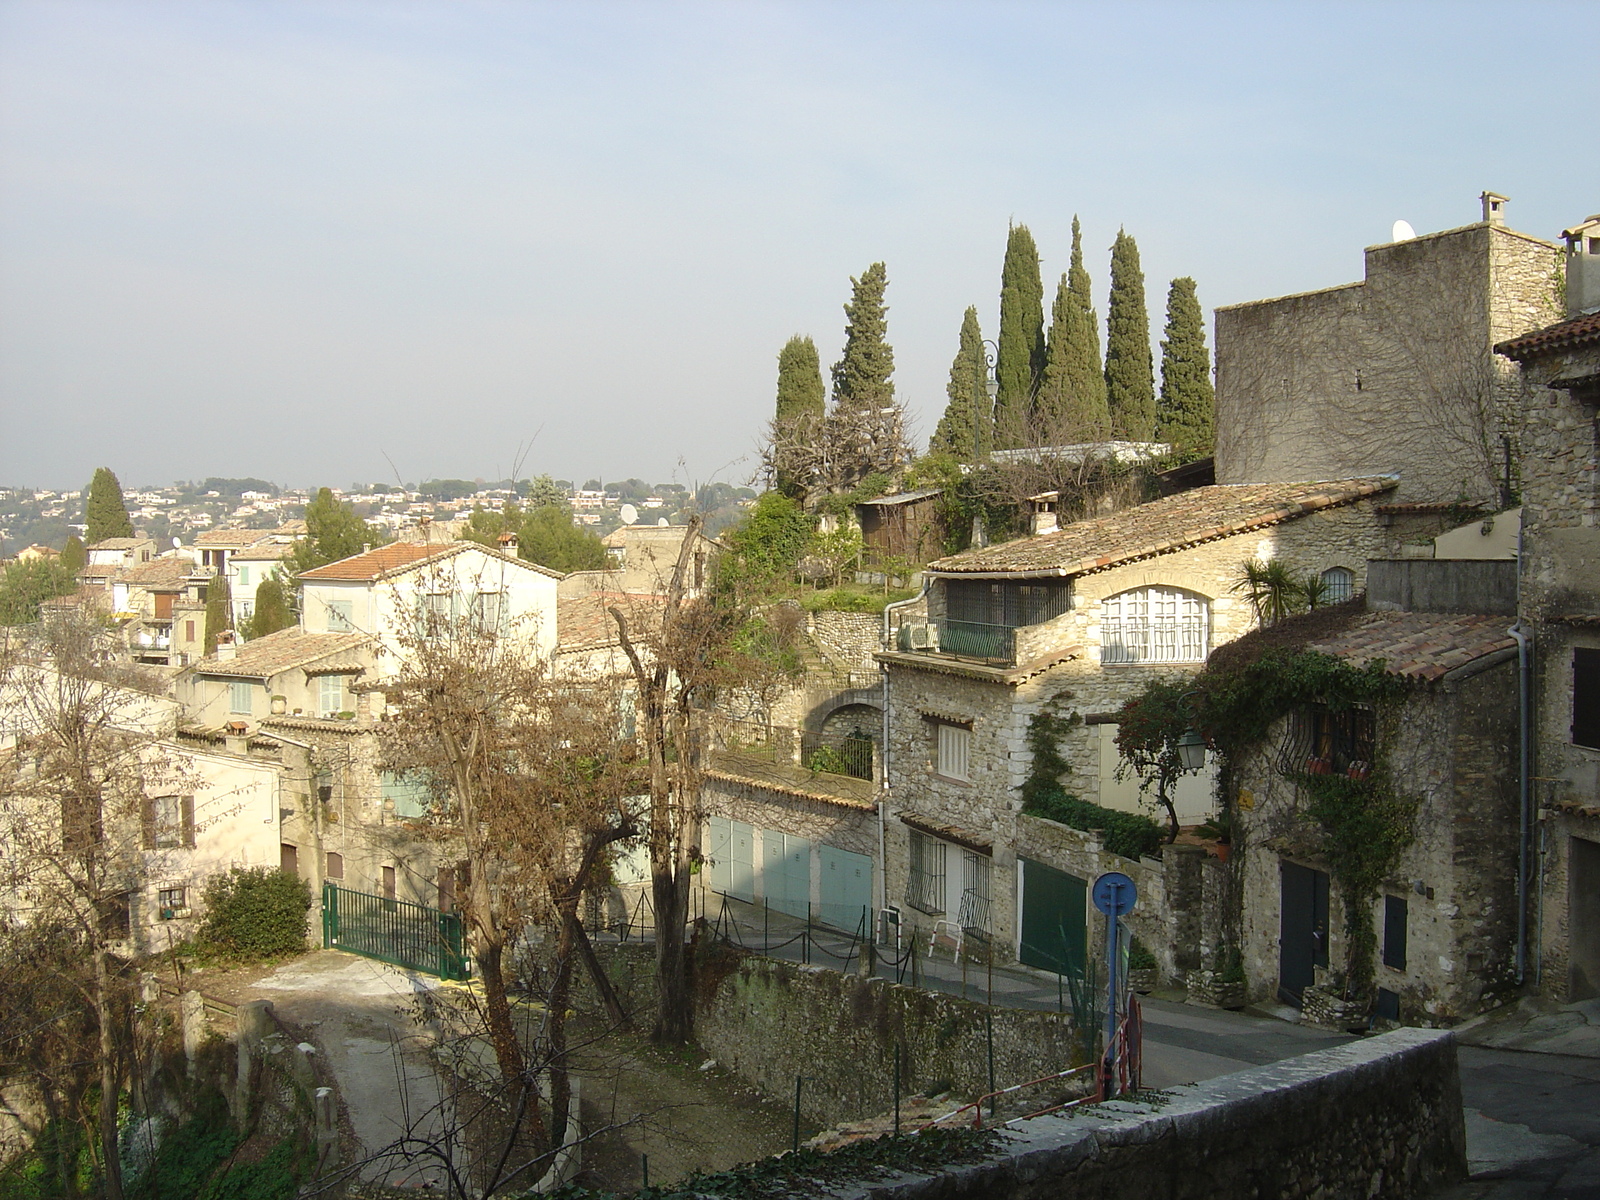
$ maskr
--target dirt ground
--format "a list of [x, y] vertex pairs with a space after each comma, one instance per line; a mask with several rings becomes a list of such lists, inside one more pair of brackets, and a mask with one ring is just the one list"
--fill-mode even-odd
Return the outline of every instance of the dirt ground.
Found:
[[[657, 1048], [637, 1034], [612, 1034], [579, 1053], [585, 1128], [597, 1132], [585, 1147], [584, 1170], [578, 1181], [590, 1187], [630, 1191], [643, 1183], [644, 1158], [648, 1157], [649, 1183], [669, 1183], [695, 1170], [715, 1171], [788, 1150], [793, 1136], [792, 1111], [769, 1101], [718, 1066], [701, 1069], [706, 1057], [692, 1048], [679, 1053]], [[816, 1128], [802, 1121], [801, 1139], [811, 1136]]]

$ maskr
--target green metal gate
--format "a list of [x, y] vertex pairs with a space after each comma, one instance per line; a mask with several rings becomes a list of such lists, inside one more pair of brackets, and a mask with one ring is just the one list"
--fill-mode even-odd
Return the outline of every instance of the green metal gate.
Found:
[[1033, 860], [1021, 859], [1023, 874], [1021, 931], [1019, 958], [1025, 965], [1066, 975], [1083, 973], [1087, 960], [1087, 936], [1086, 881]]
[[422, 905], [345, 889], [331, 883], [324, 884], [322, 913], [325, 948], [338, 949], [452, 980], [468, 979], [462, 916]]

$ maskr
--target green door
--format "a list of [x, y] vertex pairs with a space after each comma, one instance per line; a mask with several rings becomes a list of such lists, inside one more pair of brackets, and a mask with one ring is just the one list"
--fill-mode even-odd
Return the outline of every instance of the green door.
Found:
[[1041, 863], [1020, 858], [1022, 869], [1022, 912], [1019, 957], [1024, 964], [1040, 969], [1067, 974], [1082, 972], [1086, 961], [1087, 931], [1086, 881]]

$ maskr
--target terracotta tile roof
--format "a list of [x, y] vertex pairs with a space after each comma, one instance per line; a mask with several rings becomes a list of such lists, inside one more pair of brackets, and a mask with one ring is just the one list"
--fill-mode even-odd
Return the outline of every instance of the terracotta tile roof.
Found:
[[194, 543], [200, 546], [250, 546], [272, 535], [273, 531], [264, 529], [218, 528], [202, 531], [195, 536]]
[[181, 588], [195, 569], [194, 564], [185, 558], [165, 557], [125, 569], [117, 576], [117, 581], [147, 588]]
[[1505, 616], [1440, 614], [1401, 612], [1372, 612], [1363, 614], [1341, 632], [1322, 641], [1308, 644], [1308, 648], [1345, 659], [1358, 666], [1381, 659], [1389, 673], [1429, 681], [1492, 653], [1516, 646], [1507, 630], [1511, 619]]
[[455, 546], [397, 542], [303, 572], [298, 577], [303, 580], [326, 580], [371, 581], [379, 578], [388, 572], [455, 551]]
[[370, 640], [366, 635], [357, 633], [309, 633], [296, 626], [239, 645], [233, 659], [206, 658], [186, 669], [198, 675], [267, 679], [291, 669], [316, 667], [319, 671], [343, 667], [351, 671], [362, 670], [371, 663]]
[[1555, 801], [1550, 804], [1551, 808], [1587, 818], [1600, 818], [1600, 801], [1590, 802], [1574, 799], [1564, 799]]
[[91, 544], [85, 549], [92, 550], [126, 550], [133, 549], [148, 543], [150, 539], [134, 537], [111, 537]]
[[1543, 353], [1571, 348], [1600, 341], [1600, 312], [1579, 316], [1498, 344], [1494, 348], [1495, 352], [1520, 362]]
[[107, 580], [123, 571], [124, 567], [120, 564], [86, 564], [77, 571], [78, 579], [96, 579]]
[[712, 751], [704, 774], [708, 779], [812, 800], [865, 812], [875, 810], [878, 788], [872, 781], [810, 770], [796, 764], [773, 762], [762, 756], [728, 751]]
[[258, 561], [278, 561], [284, 559], [293, 547], [290, 543], [269, 540], [255, 544], [232, 555], [230, 560], [243, 562]]
[[1116, 513], [1072, 523], [1055, 532], [1022, 539], [937, 560], [928, 566], [937, 574], [1008, 573], [1030, 576], [1073, 576], [1172, 551], [1219, 538], [1282, 523], [1321, 509], [1343, 505], [1394, 489], [1397, 479], [1382, 476], [1328, 482], [1220, 485], [1192, 489]]
[[574, 650], [612, 645], [619, 642], [617, 627], [608, 610], [610, 606], [617, 606], [629, 620], [630, 636], [636, 636], [641, 628], [654, 631], [659, 622], [665, 599], [661, 596], [598, 592], [583, 597], [557, 600], [556, 639], [559, 650]]

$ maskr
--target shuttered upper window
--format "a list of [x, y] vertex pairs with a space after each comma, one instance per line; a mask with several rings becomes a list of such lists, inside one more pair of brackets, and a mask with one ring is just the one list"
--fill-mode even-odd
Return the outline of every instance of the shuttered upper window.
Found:
[[937, 774], [945, 778], [961, 781], [970, 781], [971, 728], [940, 721], [935, 723], [936, 741], [936, 754], [935, 769]]

